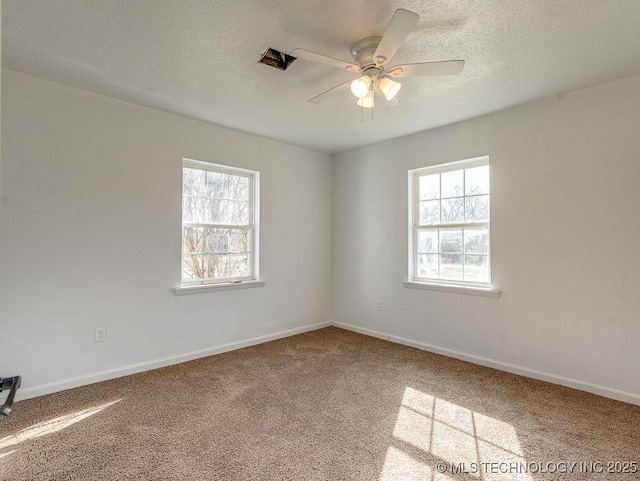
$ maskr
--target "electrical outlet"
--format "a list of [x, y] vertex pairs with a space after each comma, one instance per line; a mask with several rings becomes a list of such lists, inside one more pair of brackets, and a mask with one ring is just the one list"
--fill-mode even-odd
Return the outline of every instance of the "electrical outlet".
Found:
[[382, 300], [378, 300], [377, 303], [377, 310], [379, 311], [383, 311], [383, 302]]
[[101, 327], [96, 328], [95, 333], [95, 342], [101, 342], [106, 340], [106, 327], [103, 326]]

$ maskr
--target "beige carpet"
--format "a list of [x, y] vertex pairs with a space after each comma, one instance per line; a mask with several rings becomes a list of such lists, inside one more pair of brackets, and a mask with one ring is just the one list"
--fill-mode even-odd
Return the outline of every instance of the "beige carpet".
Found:
[[639, 480], [640, 473], [612, 474], [606, 471], [634, 471], [633, 462], [640, 463], [640, 407], [478, 366], [334, 328], [326, 329], [187, 363], [17, 403], [10, 418], [0, 420], [0, 480], [228, 480], [232, 481], [269, 480], [477, 480], [512, 479]]

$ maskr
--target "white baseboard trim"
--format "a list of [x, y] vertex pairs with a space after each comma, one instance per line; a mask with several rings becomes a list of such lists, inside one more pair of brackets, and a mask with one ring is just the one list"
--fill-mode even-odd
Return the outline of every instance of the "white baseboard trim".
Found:
[[636, 405], [640, 405], [640, 395], [598, 385], [536, 370], [513, 364], [490, 359], [420, 342], [341, 322], [333, 321], [330, 323], [336, 327], [396, 343], [442, 355], [507, 372], [568, 387]]
[[580, 390], [636, 405], [640, 405], [640, 395], [539, 371], [521, 366], [494, 360], [397, 336], [346, 323], [334, 321], [327, 321], [244, 340], [145, 362], [102, 371], [95, 373], [17, 390], [16, 401], [23, 400], [95, 383], [184, 362], [247, 347], [328, 327], [332, 325], [347, 330], [446, 356], [507, 372]]
[[90, 374], [45, 384], [34, 386], [24, 389], [19, 389], [16, 393], [16, 401], [23, 400], [112, 379], [185, 362], [200, 358], [235, 350], [320, 329], [331, 326], [331, 322], [327, 321], [273, 333], [245, 340], [229, 343], [222, 345], [135, 364], [102, 371]]

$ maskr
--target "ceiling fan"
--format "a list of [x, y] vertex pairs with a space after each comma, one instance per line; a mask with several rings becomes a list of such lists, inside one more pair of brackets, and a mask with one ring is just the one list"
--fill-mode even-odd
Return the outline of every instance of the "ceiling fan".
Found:
[[[366, 108], [373, 108], [377, 96], [386, 108], [391, 108], [400, 104], [396, 96], [401, 87], [400, 83], [392, 79], [397, 78], [422, 76], [459, 75], [464, 67], [464, 60], [455, 60], [398, 65], [387, 69], [387, 66], [399, 48], [420, 18], [418, 14], [404, 9], [397, 9], [391, 19], [383, 36], [366, 37], [353, 45], [351, 51], [355, 63], [348, 62], [306, 50], [297, 48], [287, 53], [294, 57], [316, 62], [361, 74], [359, 78], [345, 82], [309, 100], [312, 103], [319, 103], [331, 96], [349, 89], [357, 99], [357, 105]], [[376, 95], [376, 90], [383, 95]]]

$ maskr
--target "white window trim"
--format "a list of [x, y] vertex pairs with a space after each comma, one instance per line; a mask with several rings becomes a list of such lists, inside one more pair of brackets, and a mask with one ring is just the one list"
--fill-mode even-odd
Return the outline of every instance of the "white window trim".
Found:
[[[180, 285], [173, 289], [175, 295], [210, 292], [221, 290], [239, 289], [264, 286], [265, 282], [260, 279], [259, 266], [259, 251], [260, 227], [259, 223], [260, 217], [259, 207], [260, 191], [260, 172], [252, 170], [186, 158], [182, 158], [181, 170], [183, 174], [185, 167], [215, 172], [219, 172], [237, 175], [239, 174], [248, 176], [252, 185], [249, 202], [251, 206], [250, 224], [253, 228], [251, 260], [252, 259], [251, 276], [242, 278], [228, 278], [217, 280], [182, 280], [182, 264], [184, 256], [184, 242], [182, 241], [184, 233], [184, 224], [181, 220], [181, 246], [180, 269]], [[247, 226], [232, 226], [240, 230], [248, 227]], [[181, 206], [184, 199], [181, 193]], [[226, 224], [222, 228], [230, 228]]]
[[185, 285], [173, 288], [174, 296], [180, 296], [230, 290], [247, 289], [251, 288], [264, 287], [267, 282], [264, 280], [243, 280], [245, 281], [227, 282], [222, 282], [214, 284], [196, 285]]
[[486, 222], [451, 224], [432, 226], [436, 228], [452, 228], [464, 226], [488, 227], [488, 271], [489, 283], [480, 283], [465, 281], [424, 278], [416, 277], [417, 267], [417, 234], [419, 226], [418, 221], [417, 197], [419, 190], [417, 185], [419, 176], [424, 175], [439, 174], [453, 171], [489, 165], [489, 155], [452, 162], [435, 166], [413, 169], [408, 171], [408, 251], [408, 280], [402, 282], [404, 287], [465, 294], [478, 295], [489, 297], [500, 298], [500, 291], [494, 288], [491, 282], [491, 267], [492, 261], [490, 235], [491, 229], [491, 221]]
[[463, 294], [481, 297], [500, 299], [501, 295], [501, 290], [493, 288], [487, 288], [475, 287], [464, 285], [454, 285], [440, 284], [428, 282], [406, 281], [402, 281], [402, 283], [405, 288], [434, 291], [451, 293], [456, 294]]

